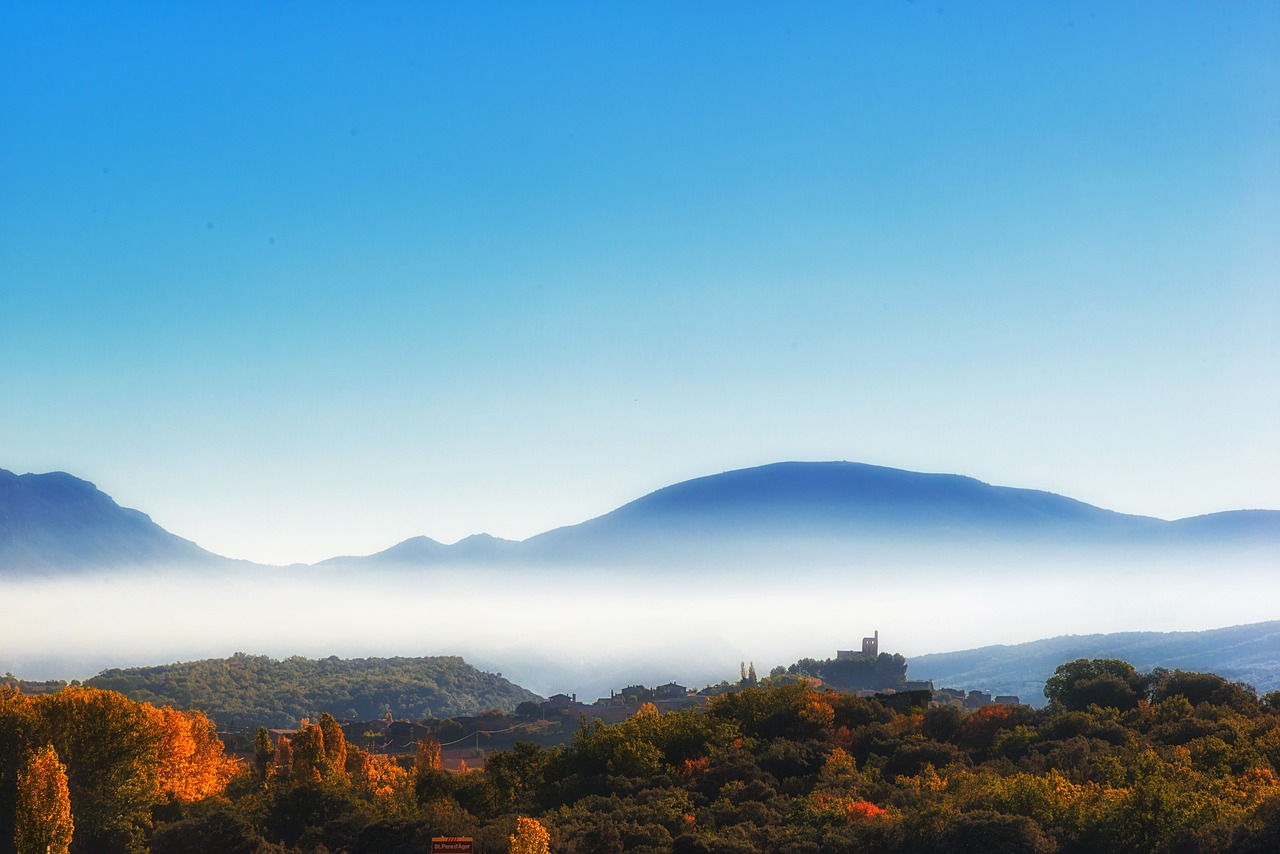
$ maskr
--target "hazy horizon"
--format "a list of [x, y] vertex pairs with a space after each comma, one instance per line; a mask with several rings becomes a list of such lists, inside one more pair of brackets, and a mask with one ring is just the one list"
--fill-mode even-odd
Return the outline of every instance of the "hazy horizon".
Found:
[[[884, 651], [911, 656], [1063, 635], [1137, 631], [1196, 631], [1271, 620], [1280, 612], [1280, 589], [1270, 582], [1274, 562], [1195, 559], [1128, 563], [1065, 561], [1048, 566], [1029, 557], [996, 566], [978, 559], [915, 567], [876, 564], [731, 573], [712, 569], [658, 574], [602, 568], [563, 572], [540, 567], [477, 571], [471, 568], [342, 570], [296, 569], [211, 572], [158, 568], [52, 579], [2, 579], [7, 615], [0, 667], [28, 679], [85, 678], [108, 666], [145, 666], [235, 653], [354, 657], [458, 654], [539, 693], [598, 691], [609, 677], [704, 683], [732, 677], [740, 660], [753, 660], [761, 673], [804, 657], [827, 658], [879, 629]], [[121, 622], [122, 614], [145, 614], [147, 619]]]

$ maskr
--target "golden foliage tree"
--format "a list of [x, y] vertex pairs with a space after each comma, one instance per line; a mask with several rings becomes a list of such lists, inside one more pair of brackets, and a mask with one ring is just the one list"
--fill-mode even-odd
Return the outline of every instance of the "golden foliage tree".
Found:
[[798, 716], [799, 721], [812, 731], [817, 732], [828, 730], [834, 725], [834, 710], [825, 697], [813, 697], [799, 709]]
[[347, 747], [343, 730], [335, 718], [330, 713], [324, 713], [320, 716], [319, 724], [323, 737], [326, 766], [323, 770], [325, 778], [342, 776], [345, 772], [347, 753]]
[[275, 757], [276, 766], [280, 773], [287, 775], [292, 773], [292, 740], [288, 737], [282, 735], [278, 740], [276, 748]]
[[639, 707], [635, 713], [635, 717], [640, 718], [655, 718], [659, 716], [660, 712], [654, 703], [650, 702], [645, 702]]
[[819, 790], [844, 792], [849, 793], [855, 790], [861, 781], [853, 757], [840, 747], [835, 747], [824, 762], [817, 779], [815, 788]]
[[415, 759], [415, 775], [420, 777], [429, 772], [440, 771], [442, 767], [440, 742], [433, 735], [417, 742], [417, 751]]
[[509, 854], [549, 854], [549, 834], [545, 827], [535, 819], [523, 817], [518, 817], [516, 833], [510, 836]]
[[379, 798], [392, 798], [408, 788], [409, 772], [397, 763], [393, 757], [386, 755], [372, 754], [363, 752], [359, 754], [360, 766], [356, 782], [359, 788], [372, 796]]
[[172, 800], [190, 802], [222, 793], [237, 770], [238, 762], [224, 755], [224, 744], [217, 738], [215, 727], [205, 714], [199, 711], [183, 712], [169, 707], [157, 708], [146, 706], [163, 737], [159, 747], [161, 762], [159, 778], [160, 794]]
[[66, 854], [72, 838], [74, 827], [71, 811], [66, 770], [53, 747], [47, 744], [32, 755], [24, 772], [18, 777], [15, 822], [15, 841], [17, 854]]

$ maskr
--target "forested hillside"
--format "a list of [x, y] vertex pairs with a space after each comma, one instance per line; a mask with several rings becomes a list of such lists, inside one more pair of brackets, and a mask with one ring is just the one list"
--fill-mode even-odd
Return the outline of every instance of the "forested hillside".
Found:
[[281, 660], [239, 653], [227, 659], [212, 659], [150, 667], [105, 670], [85, 683], [92, 687], [117, 691], [137, 701], [204, 711], [223, 729], [263, 726], [280, 727], [296, 726], [302, 718], [328, 713], [340, 718], [373, 719], [390, 714], [396, 718], [416, 719], [474, 714], [491, 708], [511, 712], [521, 702], [543, 699], [496, 674], [479, 671], [457, 656], [344, 659], [333, 657], [316, 660], [296, 656]]

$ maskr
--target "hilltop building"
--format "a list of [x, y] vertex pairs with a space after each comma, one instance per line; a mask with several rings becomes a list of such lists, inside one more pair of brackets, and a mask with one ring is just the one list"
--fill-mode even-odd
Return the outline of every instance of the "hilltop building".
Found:
[[877, 629], [872, 637], [864, 637], [862, 640], [862, 647], [860, 652], [856, 652], [852, 650], [837, 650], [836, 657], [837, 660], [843, 660], [863, 656], [874, 658], [878, 657], [879, 652], [878, 647], [878, 631]]

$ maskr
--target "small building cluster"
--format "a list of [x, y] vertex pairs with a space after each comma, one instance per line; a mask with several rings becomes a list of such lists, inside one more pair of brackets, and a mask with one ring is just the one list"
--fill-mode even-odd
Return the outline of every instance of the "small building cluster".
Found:
[[608, 723], [618, 722], [635, 713], [637, 706], [650, 702], [661, 712], [673, 711], [705, 704], [707, 697], [694, 692], [685, 686], [671, 682], [651, 689], [641, 683], [610, 692], [610, 697], [602, 697], [589, 704], [578, 702], [575, 695], [557, 694], [550, 697], [541, 706], [544, 717], [559, 716], [574, 718], [579, 716]]
[[1020, 698], [1016, 695], [998, 695], [993, 697], [991, 693], [979, 690], [971, 690], [966, 692], [960, 689], [942, 688], [933, 691], [933, 701], [940, 705], [952, 705], [967, 709], [975, 709], [990, 705], [1021, 705]]

